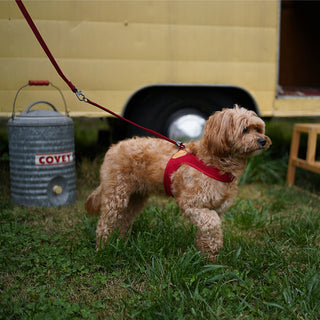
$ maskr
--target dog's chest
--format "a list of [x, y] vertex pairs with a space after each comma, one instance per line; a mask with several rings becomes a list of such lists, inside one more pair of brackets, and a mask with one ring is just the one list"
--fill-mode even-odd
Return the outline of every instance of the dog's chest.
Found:
[[235, 198], [237, 193], [237, 189], [233, 183], [215, 182], [210, 182], [208, 188], [204, 189], [203, 188], [203, 192], [206, 196], [202, 204], [203, 206], [216, 211], [220, 214], [222, 214], [230, 208]]
[[189, 202], [188, 206], [207, 208], [212, 210], [216, 210], [220, 215], [230, 208], [237, 194], [237, 182], [235, 181], [229, 183], [218, 181], [207, 176], [193, 168], [185, 166], [175, 174], [173, 185], [175, 192], [184, 202]]

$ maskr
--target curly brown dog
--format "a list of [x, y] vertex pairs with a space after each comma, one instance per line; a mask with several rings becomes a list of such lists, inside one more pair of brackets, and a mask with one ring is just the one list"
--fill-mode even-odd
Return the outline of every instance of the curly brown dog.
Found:
[[[223, 245], [223, 236], [221, 226], [221, 218], [224, 212], [230, 208], [236, 196], [238, 180], [246, 168], [247, 157], [256, 155], [267, 149], [271, 144], [270, 138], [265, 135], [265, 124], [254, 112], [236, 106], [232, 109], [226, 109], [215, 113], [207, 120], [204, 130], [204, 136], [198, 141], [190, 142], [185, 145], [185, 151], [195, 155], [207, 166], [217, 168], [221, 175], [227, 174], [233, 178], [227, 182], [217, 180], [187, 164], [181, 164], [177, 170], [170, 175], [172, 194], [182, 213], [198, 228], [197, 241], [197, 247], [213, 261], [218, 251]], [[97, 248], [104, 246], [109, 235], [115, 230], [119, 230], [120, 236], [124, 236], [141, 210], [150, 195], [165, 195], [164, 180], [164, 174], [168, 161], [178, 151], [174, 145], [158, 138], [139, 137], [122, 141], [110, 148], [106, 154], [101, 169], [101, 184], [86, 200], [85, 207], [89, 214], [97, 215], [101, 214], [96, 230], [97, 240]]]

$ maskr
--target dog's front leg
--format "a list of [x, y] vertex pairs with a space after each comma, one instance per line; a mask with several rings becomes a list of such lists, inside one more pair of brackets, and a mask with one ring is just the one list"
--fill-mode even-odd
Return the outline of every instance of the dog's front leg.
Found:
[[191, 223], [195, 225], [198, 229], [197, 240], [197, 247], [203, 254], [207, 255], [210, 261], [214, 262], [218, 253], [219, 249], [223, 248], [223, 235], [221, 225], [221, 220], [219, 216], [216, 211], [203, 208], [204, 209], [193, 208], [189, 208], [184, 210], [186, 216], [190, 219]]

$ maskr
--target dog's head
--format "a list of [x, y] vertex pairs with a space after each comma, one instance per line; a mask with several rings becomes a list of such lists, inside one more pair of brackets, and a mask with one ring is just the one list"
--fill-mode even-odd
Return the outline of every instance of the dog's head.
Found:
[[211, 116], [206, 123], [204, 130], [203, 142], [208, 151], [220, 157], [224, 157], [228, 155], [234, 155], [242, 157], [246, 157], [260, 154], [263, 151], [268, 149], [271, 144], [271, 139], [265, 135], [265, 124], [263, 120], [257, 116], [255, 112], [236, 106], [232, 109], [224, 109]]

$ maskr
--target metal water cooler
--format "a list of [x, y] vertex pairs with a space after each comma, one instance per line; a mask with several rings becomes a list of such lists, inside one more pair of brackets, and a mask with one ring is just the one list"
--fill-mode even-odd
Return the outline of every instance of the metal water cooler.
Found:
[[[63, 96], [60, 90], [51, 84], [54, 87], [59, 90], [65, 105], [66, 114], [64, 115], [58, 112], [54, 105], [47, 101], [40, 100], [33, 103], [28, 106], [25, 111], [18, 115], [15, 115], [15, 105], [18, 94], [25, 87], [31, 85], [49, 85], [49, 81], [29, 81], [29, 83], [19, 89], [14, 100], [12, 117], [8, 122], [10, 172], [11, 192], [12, 200], [13, 204], [28, 206], [53, 207], [72, 204], [76, 198], [75, 165], [74, 132], [72, 119], [68, 116], [67, 107]], [[47, 108], [43, 110], [33, 110], [35, 105], [44, 104]]]

